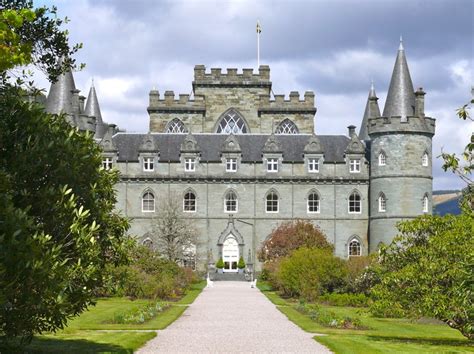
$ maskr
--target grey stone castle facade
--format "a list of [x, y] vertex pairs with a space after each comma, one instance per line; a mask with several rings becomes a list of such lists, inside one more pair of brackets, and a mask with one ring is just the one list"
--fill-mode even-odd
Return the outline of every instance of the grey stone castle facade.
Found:
[[435, 130], [435, 120], [424, 115], [424, 93], [422, 89], [414, 91], [402, 43], [400, 44], [383, 113], [379, 109], [375, 89], [371, 87], [359, 135], [353, 126], [348, 126], [348, 135], [318, 135], [314, 133], [315, 100], [313, 92], [305, 92], [303, 99], [298, 92], [291, 92], [287, 101], [283, 95], [271, 95], [270, 67], [262, 65], [257, 72], [246, 68], [239, 74], [236, 69], [212, 69], [208, 73], [203, 65], [194, 68], [193, 98], [168, 91], [161, 97], [157, 90], [150, 91], [148, 111], [150, 120], [149, 132], [142, 134], [121, 132], [113, 125], [103, 123], [95, 90], [91, 88], [86, 105], [76, 89], [71, 73], [64, 75], [51, 88], [47, 103], [49, 112], [65, 111], [80, 129], [92, 130], [103, 148], [104, 168], [118, 168], [122, 178], [117, 185], [118, 199], [117, 208], [132, 220], [131, 233], [145, 243], [154, 244], [152, 225], [166, 199], [177, 198], [182, 205], [183, 215], [193, 225], [198, 237], [195, 254], [198, 269], [205, 270], [208, 264], [222, 257], [226, 263], [226, 271], [235, 271], [239, 256], [261, 268], [254, 256], [262, 241], [282, 222], [297, 219], [307, 220], [319, 226], [335, 248], [335, 254], [341, 257], [363, 255], [376, 251], [380, 244], [389, 244], [396, 233], [395, 223], [432, 211], [432, 140]]

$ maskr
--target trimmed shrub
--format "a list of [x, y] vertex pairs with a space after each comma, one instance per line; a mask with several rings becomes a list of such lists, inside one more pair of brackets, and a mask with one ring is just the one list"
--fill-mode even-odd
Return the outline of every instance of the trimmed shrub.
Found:
[[325, 293], [331, 292], [344, 286], [347, 275], [347, 269], [344, 260], [334, 256], [331, 250], [326, 249], [304, 248], [300, 248], [292, 253], [291, 255], [282, 259], [275, 274], [278, 286], [283, 295], [293, 297], [300, 297], [308, 301], [314, 301], [321, 295]]
[[244, 260], [242, 256], [239, 259], [238, 264], [239, 265], [237, 265], [239, 269], [244, 269], [246, 265]]
[[216, 268], [219, 269], [223, 269], [224, 267], [224, 262], [222, 258], [220, 258], [216, 263]]

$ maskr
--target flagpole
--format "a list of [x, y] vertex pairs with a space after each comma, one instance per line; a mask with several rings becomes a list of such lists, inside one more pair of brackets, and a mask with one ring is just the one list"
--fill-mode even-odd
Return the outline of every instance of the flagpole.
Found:
[[259, 65], [260, 59], [260, 39], [261, 27], [259, 23], [259, 21], [257, 21], [257, 25], [256, 29], [257, 35], [257, 69], [259, 68], [260, 64]]

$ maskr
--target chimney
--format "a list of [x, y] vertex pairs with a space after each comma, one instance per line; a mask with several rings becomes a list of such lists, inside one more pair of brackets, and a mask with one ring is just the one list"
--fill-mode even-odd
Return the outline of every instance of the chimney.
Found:
[[422, 87], [420, 87], [415, 93], [415, 116], [420, 117], [420, 118], [425, 116], [424, 107], [424, 96], [426, 93], [424, 92]]
[[350, 138], [351, 136], [351, 138], [355, 136], [356, 136], [356, 135], [355, 131], [356, 127], [357, 126], [352, 125], [348, 126], [348, 133]]

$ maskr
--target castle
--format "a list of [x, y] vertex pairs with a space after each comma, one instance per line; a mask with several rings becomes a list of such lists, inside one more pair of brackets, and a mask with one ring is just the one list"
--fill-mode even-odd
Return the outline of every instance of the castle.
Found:
[[397, 232], [396, 222], [432, 212], [432, 138], [435, 132], [435, 119], [424, 116], [424, 90], [414, 91], [402, 43], [400, 43], [384, 109], [381, 115], [372, 84], [358, 135], [355, 126], [349, 126], [347, 135], [318, 135], [314, 133], [315, 100], [313, 92], [305, 92], [303, 98], [296, 92], [291, 92], [288, 100], [282, 95], [272, 95], [269, 66], [261, 65], [256, 72], [246, 68], [240, 73], [235, 69], [211, 69], [209, 73], [202, 64], [194, 67], [193, 97], [181, 94], [177, 99], [172, 91], [166, 91], [162, 97], [157, 89], [149, 92], [149, 132], [141, 134], [121, 132], [115, 126], [103, 122], [95, 89], [91, 88], [86, 104], [75, 87], [72, 73], [66, 73], [52, 86], [47, 101], [47, 110], [53, 113], [66, 112], [72, 124], [83, 130], [91, 130], [102, 147], [104, 168], [117, 168], [122, 176], [116, 187], [118, 194], [117, 208], [132, 220], [131, 234], [136, 235], [142, 243], [153, 245], [152, 222], [158, 216], [164, 200], [177, 196], [182, 204], [183, 216], [191, 221], [198, 236], [196, 247], [192, 252], [198, 269], [205, 270], [209, 264], [223, 257], [226, 272], [237, 272], [237, 260], [242, 256], [259, 271], [260, 267], [255, 255], [262, 241], [282, 222], [297, 219], [307, 220], [319, 226], [334, 246], [336, 255], [343, 257], [363, 255], [376, 251], [380, 245], [390, 243]]

